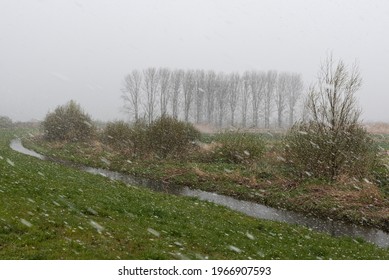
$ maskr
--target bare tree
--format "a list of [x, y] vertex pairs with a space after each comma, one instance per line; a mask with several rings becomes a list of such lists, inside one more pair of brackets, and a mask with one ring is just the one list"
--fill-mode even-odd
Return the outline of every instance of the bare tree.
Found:
[[205, 74], [203, 70], [197, 70], [195, 73], [195, 90], [194, 88], [196, 107], [196, 123], [201, 123], [203, 116], [203, 109], [204, 101], [205, 89], [204, 91], [205, 85]]
[[158, 77], [157, 70], [154, 68], [149, 68], [143, 71], [144, 79], [144, 85], [143, 83], [145, 94], [146, 92], [146, 100], [145, 109], [147, 117], [148, 123], [151, 123], [154, 119], [154, 112], [156, 101], [156, 97], [158, 86]]
[[284, 86], [278, 85], [276, 71], [260, 72], [245, 72], [243, 76], [238, 73], [225, 74], [221, 73], [217, 74], [213, 71], [204, 72], [203, 70], [190, 71], [176, 70], [172, 71], [167, 68], [149, 68], [140, 72], [135, 70], [125, 77], [122, 90], [123, 94], [124, 107], [137, 121], [142, 113], [148, 122], [152, 122], [156, 116], [155, 110], [159, 108], [161, 116], [171, 113], [174, 118], [183, 117], [185, 121], [189, 121], [191, 117], [198, 123], [205, 121], [219, 125], [229, 124], [233, 126], [240, 122], [244, 127], [248, 125], [248, 116], [252, 113], [252, 123], [255, 127], [259, 126], [260, 120], [264, 117], [265, 127], [269, 128], [272, 109], [275, 103], [277, 107], [279, 126], [281, 126], [283, 114], [285, 110], [285, 102], [288, 106], [290, 123], [293, 121], [296, 104], [300, 96], [302, 88], [301, 76], [295, 75], [289, 75], [286, 84], [287, 98], [283, 95], [275, 95], [284, 92]]
[[286, 107], [286, 100], [288, 76], [290, 74], [286, 73], [280, 73], [278, 76], [277, 81], [275, 97], [275, 103], [277, 111], [277, 120], [278, 128], [282, 128], [283, 124], [283, 114]]
[[134, 69], [131, 73], [124, 78], [124, 86], [122, 90], [122, 97], [124, 101], [125, 105], [124, 106], [126, 110], [130, 113], [134, 115], [134, 118], [136, 122], [139, 118], [139, 112], [140, 100], [142, 80], [142, 76], [140, 72]]
[[264, 93], [264, 110], [265, 128], [270, 128], [270, 119], [272, 107], [272, 101], [274, 94], [276, 83], [277, 76], [277, 72], [273, 71], [268, 71], [266, 75], [266, 85]]
[[250, 74], [250, 88], [252, 96], [252, 105], [253, 123], [254, 127], [258, 127], [259, 123], [259, 110], [262, 99], [266, 81], [266, 76], [267, 75], [262, 72], [256, 72], [252, 71]]
[[172, 112], [173, 118], [177, 119], [178, 118], [179, 110], [178, 112], [179, 106], [179, 98], [182, 92], [182, 83], [184, 75], [184, 71], [182, 70], [175, 70], [172, 74], [171, 78], [172, 82]]
[[167, 113], [167, 106], [170, 99], [171, 91], [171, 73], [169, 69], [165, 68], [162, 68], [158, 70], [158, 75], [160, 94], [160, 104], [161, 116], [165, 116]]
[[287, 93], [287, 98], [289, 114], [289, 127], [293, 126], [295, 119], [294, 121], [296, 106], [298, 101], [302, 94], [303, 86], [302, 78], [300, 74], [290, 74], [288, 78], [287, 87], [288, 95]]
[[216, 76], [215, 72], [211, 71], [208, 71], [205, 78], [205, 90], [206, 100], [207, 106], [206, 104], [207, 112], [207, 121], [209, 124], [212, 123], [214, 114], [215, 101], [216, 83]]
[[358, 67], [355, 63], [349, 71], [341, 59], [336, 65], [331, 54], [321, 66], [318, 78], [318, 85], [310, 87], [309, 92], [307, 106], [311, 117], [320, 127], [329, 126], [331, 131], [335, 132], [350, 125], [356, 124], [360, 115], [360, 111], [356, 106], [355, 92], [359, 90], [362, 82]]
[[185, 72], [183, 82], [184, 112], [184, 118], [187, 123], [189, 120], [189, 115], [193, 99], [195, 83], [194, 78], [194, 72], [191, 70], [189, 70]]
[[245, 127], [246, 127], [247, 123], [247, 117], [248, 105], [250, 93], [250, 73], [246, 71], [243, 75], [242, 78], [242, 88], [241, 93], [242, 97], [241, 108], [241, 115], [242, 126]]
[[231, 119], [230, 123], [232, 127], [233, 126], [235, 125], [235, 113], [237, 105], [237, 103], [240, 93], [240, 77], [239, 73], [233, 73], [228, 76], [228, 104], [230, 109]]
[[228, 80], [225, 74], [220, 72], [217, 76], [217, 83], [216, 94], [215, 96], [216, 98], [218, 118], [218, 126], [221, 127], [223, 126], [223, 120], [225, 111], [226, 103], [227, 105], [226, 99], [228, 88]]
[[368, 133], [361, 126], [358, 122], [361, 111], [357, 106], [355, 94], [360, 88], [362, 79], [357, 65], [353, 65], [349, 68], [340, 60], [335, 62], [330, 54], [322, 64], [319, 72], [317, 84], [310, 87], [306, 104], [309, 115], [308, 119], [295, 125], [291, 132], [289, 137], [292, 141], [288, 142], [292, 163], [303, 172], [309, 172], [320, 177], [326, 177], [332, 180], [336, 179], [340, 175], [346, 175], [356, 177], [366, 176], [372, 169], [376, 160], [377, 154]]

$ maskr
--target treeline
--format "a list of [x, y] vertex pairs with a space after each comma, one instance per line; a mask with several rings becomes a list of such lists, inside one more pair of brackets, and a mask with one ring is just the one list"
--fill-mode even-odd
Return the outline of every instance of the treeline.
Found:
[[0, 129], [20, 128], [35, 128], [39, 127], [39, 123], [38, 121], [34, 121], [22, 122], [18, 121], [14, 122], [12, 119], [7, 116], [0, 116]]
[[150, 123], [158, 117], [168, 115], [187, 122], [211, 124], [220, 127], [226, 126], [249, 127], [260, 127], [269, 128], [275, 126], [279, 128], [290, 126], [294, 123], [298, 102], [302, 94], [303, 84], [301, 74], [271, 71], [247, 71], [242, 74], [238, 73], [228, 73], [199, 70], [171, 70], [167, 68], [148, 68], [142, 71], [134, 70], [124, 78], [122, 93], [126, 110], [134, 121], [143, 119]]

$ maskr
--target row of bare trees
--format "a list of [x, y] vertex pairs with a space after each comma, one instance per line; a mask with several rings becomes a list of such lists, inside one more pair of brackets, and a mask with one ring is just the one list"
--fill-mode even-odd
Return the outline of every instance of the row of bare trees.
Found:
[[124, 78], [123, 95], [126, 110], [131, 116], [133, 120], [145, 119], [150, 123], [159, 116], [170, 115], [178, 119], [182, 119], [188, 122], [212, 124], [221, 127], [226, 126], [259, 127], [271, 128], [273, 122], [279, 128], [292, 125], [295, 119], [296, 110], [303, 88], [302, 76], [294, 73], [278, 73], [274, 71], [247, 71], [242, 74], [236, 73], [217, 73], [213, 71], [195, 70], [171, 70], [167, 68], [148, 68], [142, 71], [134, 70]]

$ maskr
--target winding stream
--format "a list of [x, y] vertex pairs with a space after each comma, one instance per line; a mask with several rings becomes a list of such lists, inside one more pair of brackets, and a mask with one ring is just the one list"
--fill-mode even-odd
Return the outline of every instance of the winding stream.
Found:
[[[253, 217], [263, 219], [301, 225], [311, 228], [313, 230], [327, 233], [333, 236], [349, 236], [354, 238], [358, 237], [375, 244], [380, 247], [389, 248], [389, 234], [381, 230], [343, 223], [338, 221], [328, 220], [311, 217], [295, 212], [277, 209], [265, 206], [261, 204], [245, 201], [238, 200], [231, 197], [203, 191], [199, 190], [194, 190], [187, 187], [168, 186], [164, 184], [149, 180], [135, 178], [124, 174], [103, 169], [81, 166], [77, 166], [66, 161], [60, 161], [61, 163], [73, 166], [90, 173], [104, 176], [114, 180], [119, 180], [129, 184], [146, 187], [155, 191], [184, 196], [194, 197], [221, 205]], [[25, 148], [22, 144], [20, 139], [15, 139], [11, 141], [10, 146], [15, 151], [44, 160], [57, 161], [46, 157], [31, 150]]]

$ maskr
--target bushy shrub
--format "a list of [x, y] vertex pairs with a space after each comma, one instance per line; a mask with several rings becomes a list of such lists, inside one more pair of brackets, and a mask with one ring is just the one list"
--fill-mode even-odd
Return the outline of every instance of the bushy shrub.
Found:
[[231, 163], [243, 163], [259, 159], [262, 157], [265, 147], [264, 142], [258, 134], [238, 132], [228, 132], [215, 135], [214, 140], [217, 144], [213, 150], [208, 154], [208, 158], [212, 161], [224, 162]]
[[118, 149], [128, 149], [131, 147], [132, 143], [131, 141], [132, 131], [130, 124], [123, 121], [117, 121], [113, 122], [109, 122], [105, 127], [102, 133], [102, 141], [106, 144]]
[[132, 124], [127, 123], [123, 121], [119, 121], [108, 123], [104, 129], [102, 133], [102, 141], [120, 152], [125, 152], [125, 153], [135, 157], [140, 156], [144, 156], [150, 153], [150, 145], [148, 139], [148, 132], [149, 126], [143, 121], [140, 120]]
[[149, 126], [144, 119], [140, 119], [131, 125], [131, 133], [130, 140], [131, 146], [133, 153], [134, 156], [143, 156], [147, 155], [151, 153], [150, 146], [150, 142], [148, 134], [149, 134]]
[[8, 117], [4, 116], [0, 116], [0, 128], [10, 128], [14, 125], [13, 124], [12, 120]]
[[102, 134], [102, 138], [103, 142], [120, 151], [128, 153], [135, 157], [140, 157], [157, 156], [161, 158], [166, 158], [170, 156], [178, 157], [184, 155], [190, 148], [195, 140], [199, 139], [200, 134], [192, 125], [175, 119], [170, 117], [162, 117], [148, 125], [145, 121], [139, 120], [131, 125], [121, 121], [108, 123]]
[[347, 126], [340, 130], [332, 130], [330, 126], [320, 126], [313, 122], [297, 124], [290, 130], [285, 139], [285, 150], [287, 160], [294, 170], [301, 175], [311, 176], [333, 180], [342, 175], [346, 175], [350, 177], [355, 177], [362, 178], [370, 175], [377, 161], [377, 150], [371, 138], [365, 129], [356, 124]]
[[47, 114], [43, 123], [44, 134], [46, 139], [51, 141], [55, 140], [68, 141], [81, 141], [89, 139], [95, 134], [95, 128], [89, 115], [87, 115], [77, 103], [73, 101], [71, 101], [66, 104], [58, 107], [52, 112]]
[[148, 132], [147, 131], [148, 138], [147, 140], [150, 146], [150, 148], [158, 157], [165, 158], [169, 156], [179, 156], [188, 151], [188, 149], [192, 146], [192, 142], [200, 138], [200, 132], [195, 129], [192, 124], [186, 123], [178, 120], [174, 118], [165, 116], [158, 119], [149, 125]]

